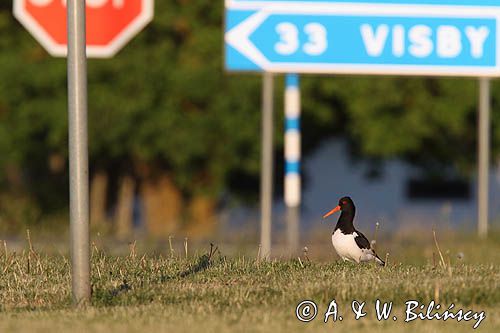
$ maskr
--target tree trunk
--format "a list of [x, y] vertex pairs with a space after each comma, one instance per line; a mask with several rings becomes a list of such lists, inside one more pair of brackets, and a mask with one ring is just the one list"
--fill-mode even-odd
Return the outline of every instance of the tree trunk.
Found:
[[123, 240], [131, 236], [133, 229], [133, 210], [134, 202], [135, 182], [133, 178], [127, 175], [121, 180], [119, 187], [119, 191], [117, 204], [117, 208], [115, 216], [116, 235], [118, 239]]
[[93, 176], [91, 181], [90, 202], [90, 220], [92, 227], [99, 229], [105, 229], [107, 220], [106, 211], [107, 196], [108, 176], [105, 171], [97, 171]]
[[204, 195], [195, 195], [190, 202], [189, 207], [189, 216], [190, 218], [188, 226], [188, 232], [191, 237], [199, 237], [211, 235], [214, 233], [216, 225], [216, 203], [214, 199], [208, 196]]
[[144, 204], [144, 214], [147, 231], [152, 236], [160, 238], [168, 237], [173, 232], [177, 230], [179, 226], [182, 209], [182, 194], [172, 181], [170, 177], [166, 174], [162, 174], [157, 177], [149, 177], [142, 182], [140, 194]]

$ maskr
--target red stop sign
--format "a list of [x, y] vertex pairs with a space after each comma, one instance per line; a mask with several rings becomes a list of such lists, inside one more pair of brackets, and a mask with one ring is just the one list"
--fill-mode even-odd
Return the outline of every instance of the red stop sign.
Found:
[[[149, 23], [153, 17], [154, 0], [86, 0], [86, 24], [87, 56], [92, 57], [111, 57], [119, 51], [129, 40]], [[55, 56], [66, 56], [67, 52], [66, 0], [14, 0], [14, 15], [41, 44], [51, 54]]]

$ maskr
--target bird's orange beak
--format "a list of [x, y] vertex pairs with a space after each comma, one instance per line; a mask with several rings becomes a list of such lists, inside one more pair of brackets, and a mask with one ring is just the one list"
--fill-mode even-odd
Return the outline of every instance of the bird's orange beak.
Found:
[[324, 219], [336, 212], [342, 209], [341, 208], [340, 206], [336, 206], [336, 207], [324, 215], [323, 218]]

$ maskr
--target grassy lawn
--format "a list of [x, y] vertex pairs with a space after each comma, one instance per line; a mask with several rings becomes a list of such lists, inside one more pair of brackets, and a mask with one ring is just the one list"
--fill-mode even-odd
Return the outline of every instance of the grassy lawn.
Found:
[[[63, 331], [82, 332], [200, 332], [292, 332], [296, 331], [317, 332], [345, 331], [354, 332], [470, 332], [476, 321], [436, 320], [415, 320], [405, 324], [405, 302], [413, 299], [427, 306], [432, 299], [442, 305], [441, 314], [451, 303], [455, 304], [454, 312], [460, 308], [478, 312], [485, 311], [486, 316], [476, 331], [483, 332], [500, 332], [500, 268], [498, 257], [500, 246], [493, 235], [490, 240], [478, 243], [474, 237], [445, 237], [440, 246], [443, 252], [444, 268], [433, 242], [410, 243], [399, 240], [386, 240], [383, 245], [392, 250], [388, 267], [344, 263], [328, 258], [316, 259], [310, 249], [310, 257], [276, 259], [268, 262], [256, 260], [254, 256], [233, 255], [226, 256], [218, 250], [211, 256], [204, 252], [187, 258], [183, 255], [131, 253], [123, 256], [112, 256], [97, 247], [92, 248], [92, 306], [77, 311], [71, 307], [69, 261], [66, 255], [45, 255], [26, 248], [22, 253], [0, 252], [0, 332], [59, 332]], [[295, 318], [295, 307], [304, 299], [314, 300], [318, 308], [318, 316], [310, 323], [303, 323]], [[389, 320], [380, 322], [375, 318], [375, 299], [395, 303]], [[337, 303], [342, 321], [323, 323], [324, 314], [333, 298]], [[366, 303], [364, 309], [366, 316], [356, 321], [350, 304], [353, 300]], [[454, 254], [460, 251], [460, 259]]]

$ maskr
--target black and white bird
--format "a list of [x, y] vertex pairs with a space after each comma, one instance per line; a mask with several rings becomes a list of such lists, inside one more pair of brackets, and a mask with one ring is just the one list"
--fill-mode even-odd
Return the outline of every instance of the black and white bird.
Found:
[[353, 222], [355, 215], [355, 207], [351, 197], [344, 197], [339, 200], [338, 205], [323, 216], [324, 219], [336, 212], [340, 210], [341, 214], [332, 235], [332, 243], [338, 255], [345, 261], [352, 261], [358, 263], [374, 260], [380, 265], [385, 266], [385, 262], [378, 256], [372, 248], [368, 239], [360, 232], [354, 228]]

